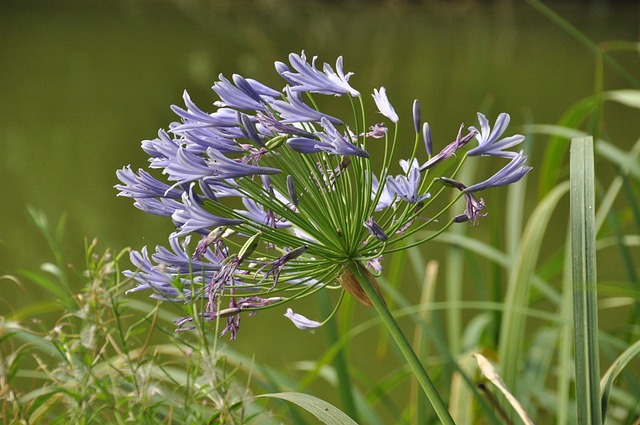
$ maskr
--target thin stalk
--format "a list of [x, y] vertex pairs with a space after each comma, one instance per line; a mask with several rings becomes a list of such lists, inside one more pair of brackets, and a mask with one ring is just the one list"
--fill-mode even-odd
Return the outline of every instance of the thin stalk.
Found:
[[384, 301], [375, 289], [362, 265], [356, 262], [351, 262], [348, 266], [349, 271], [353, 274], [370, 300], [377, 313], [394, 340], [394, 341], [406, 360], [429, 400], [442, 424], [446, 424], [455, 425], [455, 424], [445, 404], [412, 347], [400, 328]]

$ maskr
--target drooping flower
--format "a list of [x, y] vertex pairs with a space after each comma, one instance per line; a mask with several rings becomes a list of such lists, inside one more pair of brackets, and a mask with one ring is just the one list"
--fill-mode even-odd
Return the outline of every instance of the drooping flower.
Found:
[[[358, 116], [351, 124], [317, 109], [312, 95], [328, 95], [337, 100], [360, 104], [352, 110], [364, 111], [367, 99], [348, 83], [352, 73], [344, 73], [342, 57], [338, 59], [334, 68], [326, 64], [320, 69], [302, 53], [289, 55], [290, 65], [277, 61], [275, 67], [285, 84], [280, 92], [252, 79], [233, 74], [230, 80], [221, 75], [212, 88], [219, 98], [212, 113], [201, 110], [184, 92], [184, 107], [171, 107], [180, 121], [171, 123], [168, 131], [161, 130], [155, 139], [142, 141], [142, 148], [149, 156], [149, 172], [126, 167], [117, 171], [119, 195], [132, 198], [136, 207], [152, 214], [170, 217], [176, 229], [169, 237], [169, 248], [158, 246], [150, 256], [147, 246], [130, 254], [134, 269], [125, 272], [137, 285], [127, 292], [150, 291], [155, 298], [199, 307], [175, 320], [177, 330], [195, 329], [197, 320], [206, 323], [220, 320], [220, 328], [233, 339], [238, 335], [242, 315], [253, 315], [263, 308], [276, 308], [321, 290], [341, 288], [366, 306], [372, 303], [351, 270], [360, 268], [381, 297], [382, 291], [368, 268], [380, 274], [385, 253], [405, 248], [405, 238], [430, 225], [437, 232], [458, 222], [474, 221], [483, 216], [484, 201], [475, 197], [475, 192], [519, 181], [530, 169], [523, 154], [503, 150], [522, 142], [522, 136], [502, 137], [509, 117], [503, 113], [491, 131], [485, 117], [479, 114], [480, 132], [473, 127], [464, 135], [462, 125], [456, 138], [433, 157], [431, 127], [422, 121], [419, 102], [413, 102], [413, 153], [409, 160], [400, 160], [400, 171], [393, 155], [399, 132], [391, 136], [383, 122], [367, 128], [368, 120], [378, 116]], [[430, 192], [437, 163], [457, 159], [462, 165], [473, 152], [476, 156], [489, 155], [511, 158], [510, 163], [487, 180], [467, 187], [453, 179], [454, 175], [437, 175], [442, 183], [457, 189], [466, 202], [465, 212], [446, 222], [425, 218], [443, 216]], [[378, 112], [394, 123], [400, 121], [383, 88], [374, 90], [373, 99]], [[322, 324], [287, 309], [286, 316], [300, 329], [314, 329]], [[385, 152], [382, 162], [373, 159], [368, 147], [381, 144]], [[465, 154], [458, 155], [475, 136], [481, 145]], [[428, 158], [417, 154], [420, 138], [424, 142]]]
[[514, 183], [518, 181], [528, 173], [533, 167], [522, 165], [527, 161], [527, 156], [524, 156], [521, 151], [513, 156], [510, 162], [504, 167], [489, 178], [482, 182], [478, 183], [466, 188], [464, 191], [467, 193], [477, 192], [488, 188], [506, 185]]
[[304, 330], [315, 329], [323, 325], [319, 322], [309, 319], [304, 316], [300, 314], [294, 313], [292, 309], [288, 308], [284, 316], [291, 320], [295, 326], [299, 329]]
[[[469, 133], [465, 136], [462, 136], [463, 125], [461, 125], [456, 139], [447, 145], [437, 154], [432, 157], [420, 167], [420, 171], [423, 171], [433, 167], [440, 162], [445, 160], [449, 158], [455, 154], [457, 150], [463, 148], [473, 137], [475, 133], [473, 131]], [[430, 137], [430, 132], [425, 138], [428, 136]], [[429, 150], [427, 147], [427, 151]]]

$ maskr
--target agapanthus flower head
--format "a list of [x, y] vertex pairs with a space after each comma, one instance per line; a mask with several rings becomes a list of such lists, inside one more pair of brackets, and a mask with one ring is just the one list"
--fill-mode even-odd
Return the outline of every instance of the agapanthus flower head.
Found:
[[[178, 330], [193, 329], [196, 321], [221, 321], [223, 332], [235, 339], [242, 315], [268, 308], [278, 308], [320, 290], [344, 290], [366, 306], [372, 303], [351, 271], [356, 264], [371, 284], [381, 295], [374, 273], [381, 273], [383, 256], [388, 252], [403, 249], [405, 237], [427, 241], [421, 229], [441, 230], [458, 222], [479, 220], [485, 202], [473, 195], [481, 190], [515, 182], [529, 172], [524, 154], [504, 150], [520, 142], [522, 136], [501, 138], [509, 121], [501, 114], [493, 131], [480, 113], [480, 130], [461, 126], [456, 138], [432, 157], [433, 138], [430, 126], [422, 121], [419, 102], [413, 104], [413, 128], [416, 136], [410, 141], [398, 140], [397, 124], [400, 120], [383, 87], [364, 97], [350, 83], [351, 72], [344, 73], [342, 57], [332, 66], [317, 67], [315, 56], [309, 63], [304, 54], [290, 54], [288, 64], [276, 61], [276, 70], [285, 82], [280, 91], [239, 75], [221, 77], [212, 87], [218, 98], [215, 111], [205, 112], [184, 95], [185, 108], [172, 106], [179, 119], [155, 139], [142, 142], [143, 149], [149, 154], [151, 172], [141, 170], [135, 174], [129, 165], [118, 171], [120, 195], [133, 198], [136, 206], [144, 211], [171, 218], [176, 229], [169, 237], [170, 250], [159, 245], [151, 256], [146, 247], [130, 254], [135, 269], [124, 272], [137, 283], [129, 292], [152, 290], [152, 296], [167, 302], [200, 303], [196, 313], [175, 320]], [[511, 161], [493, 176], [480, 183], [467, 186], [454, 180], [455, 174], [436, 175], [440, 162], [457, 161], [461, 165], [469, 158], [464, 149], [475, 137], [479, 143], [473, 154], [507, 157]], [[443, 211], [434, 201], [443, 190], [430, 191], [437, 178], [467, 200], [465, 211], [447, 221], [441, 219]], [[329, 95], [336, 102], [348, 102], [359, 115], [349, 123], [317, 109], [313, 96]], [[312, 329], [322, 324], [287, 309], [285, 315], [300, 329]], [[393, 154], [402, 143], [414, 148], [410, 158], [395, 158]], [[372, 147], [385, 152], [381, 162], [373, 159]], [[428, 155], [420, 154], [420, 143], [425, 143]]]

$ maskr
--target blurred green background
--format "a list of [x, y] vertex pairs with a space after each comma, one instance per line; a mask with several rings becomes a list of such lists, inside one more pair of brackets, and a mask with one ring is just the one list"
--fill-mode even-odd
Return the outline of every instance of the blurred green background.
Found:
[[[252, 1], [132, 1], [0, 1], [0, 173], [2, 204], [0, 211], [0, 274], [13, 273], [20, 269], [35, 269], [50, 257], [46, 244], [28, 218], [27, 205], [45, 212], [53, 222], [64, 212], [69, 218], [65, 235], [67, 258], [79, 271], [83, 267], [84, 239], [97, 237], [102, 247], [121, 248], [165, 243], [172, 226], [169, 220], [139, 212], [129, 199], [117, 198], [115, 170], [131, 163], [134, 169], [147, 166], [139, 141], [156, 137], [158, 128], [166, 128], [175, 119], [168, 106], [181, 103], [185, 88], [203, 110], [213, 110], [214, 93], [209, 89], [220, 74], [238, 73], [277, 87], [283, 86], [272, 65], [275, 60], [285, 61], [289, 52], [302, 52], [333, 64], [339, 54], [345, 57], [345, 69], [356, 73], [349, 82], [364, 94], [383, 84], [404, 123], [408, 152], [412, 143], [411, 104], [415, 97], [422, 102], [423, 118], [430, 122], [437, 150], [453, 139], [461, 122], [475, 124], [477, 110], [494, 118], [504, 110], [512, 115], [511, 132], [521, 132], [525, 123], [556, 123], [569, 106], [593, 93], [595, 54], [522, 1], [351, 1], [341, 2], [256, 0]], [[550, 7], [596, 42], [638, 39], [639, 15], [637, 2], [551, 2]], [[277, 311], [245, 319], [236, 346], [240, 351], [258, 352], [260, 358], [295, 358], [296, 352], [308, 358], [319, 336], [297, 331]], [[607, 103], [605, 111], [609, 141], [627, 150], [640, 134], [640, 121], [635, 110]], [[2, 289], [0, 316], [14, 303], [36, 301], [41, 292], [9, 286]], [[546, 138], [530, 137], [531, 165], [541, 160]], [[605, 71], [606, 89], [626, 88], [628, 83], [614, 72]], [[557, 239], [548, 241], [552, 250], [563, 248], [566, 220], [560, 212]], [[361, 360], [374, 358], [371, 345], [353, 348]], [[615, 56], [623, 65], [637, 62], [637, 55]], [[473, 228], [474, 235], [485, 238], [489, 226]], [[601, 268], [601, 273], [615, 275], [615, 264]], [[537, 177], [535, 168], [529, 177], [530, 188]], [[425, 256], [436, 250], [428, 245]], [[494, 213], [486, 219], [501, 219]]]

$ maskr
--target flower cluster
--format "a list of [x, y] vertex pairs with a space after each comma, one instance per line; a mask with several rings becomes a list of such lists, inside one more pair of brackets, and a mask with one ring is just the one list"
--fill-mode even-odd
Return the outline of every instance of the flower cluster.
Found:
[[[347, 267], [354, 262], [370, 269], [367, 276], [379, 292], [373, 273], [380, 273], [381, 256], [404, 246], [398, 242], [430, 225], [445, 228], [459, 222], [474, 222], [483, 215], [484, 202], [474, 194], [488, 188], [518, 182], [529, 170], [524, 153], [506, 150], [525, 140], [521, 134], [502, 138], [510, 119], [506, 112], [499, 115], [492, 129], [485, 115], [478, 113], [480, 128], [461, 126], [456, 138], [434, 155], [431, 128], [422, 121], [418, 100], [413, 105], [414, 140], [412, 157], [398, 161], [402, 172], [392, 175], [399, 117], [390, 102], [384, 87], [374, 90], [373, 100], [384, 121], [367, 126], [366, 99], [348, 83], [352, 73], [344, 73], [341, 57], [334, 67], [325, 63], [321, 70], [303, 54], [290, 54], [289, 63], [275, 62], [275, 68], [286, 84], [281, 91], [236, 74], [230, 80], [221, 75], [212, 88], [219, 98], [212, 113], [201, 110], [184, 94], [185, 107], [171, 107], [180, 119], [152, 140], [142, 141], [142, 148], [149, 156], [149, 168], [160, 172], [135, 171], [129, 166], [117, 171], [119, 195], [134, 198], [136, 207], [152, 214], [170, 217], [177, 230], [169, 236], [169, 248], [158, 246], [152, 254], [146, 248], [130, 253], [135, 269], [124, 272], [137, 283], [131, 291], [151, 290], [153, 298], [199, 306], [192, 315], [175, 319], [178, 330], [194, 328], [197, 320], [207, 321], [222, 320], [225, 332], [235, 339], [242, 313], [254, 314], [257, 310], [282, 305], [325, 288], [344, 289], [365, 305], [372, 304]], [[508, 164], [487, 180], [468, 186], [453, 179], [459, 167], [447, 175], [430, 176], [436, 165], [453, 157], [460, 165], [473, 156], [496, 156], [508, 159]], [[466, 210], [444, 224], [438, 221], [446, 209], [437, 209], [433, 202], [446, 186], [455, 188], [466, 200]], [[345, 96], [355, 113], [351, 124], [318, 110], [313, 95]], [[301, 330], [322, 325], [288, 309], [285, 315]], [[367, 148], [375, 144], [375, 151], [383, 151], [382, 166], [375, 170]], [[478, 144], [461, 156], [461, 149], [474, 140]], [[427, 155], [418, 153], [423, 142]], [[164, 176], [165, 183], [154, 175]]]

